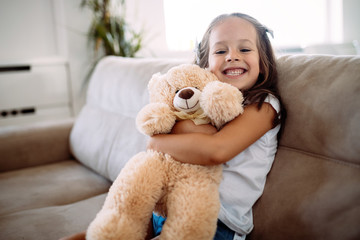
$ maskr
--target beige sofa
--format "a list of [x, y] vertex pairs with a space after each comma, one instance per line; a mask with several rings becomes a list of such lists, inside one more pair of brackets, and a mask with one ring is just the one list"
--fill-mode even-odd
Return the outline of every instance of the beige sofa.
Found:
[[[91, 79], [86, 103], [76, 120], [67, 120], [21, 127], [4, 127], [0, 129], [0, 239], [9, 240], [16, 239], [55, 239], [84, 230], [100, 208], [110, 185], [126, 162], [134, 154], [145, 149], [146, 137], [137, 132], [134, 121], [137, 112], [148, 100], [146, 85], [153, 73], [165, 71], [185, 60], [153, 59], [134, 59], [107, 57], [99, 63]], [[278, 61], [280, 90], [288, 112], [288, 116], [280, 146], [263, 194], [254, 207], [254, 229], [247, 239], [293, 239], [360, 239], [360, 57], [342, 56], [322, 56], [298, 55], [280, 57]]]

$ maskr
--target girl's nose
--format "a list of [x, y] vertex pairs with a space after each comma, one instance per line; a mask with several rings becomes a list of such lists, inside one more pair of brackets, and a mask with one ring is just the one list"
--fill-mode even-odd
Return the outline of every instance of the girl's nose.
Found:
[[240, 60], [239, 56], [235, 53], [232, 53], [230, 51], [226, 59], [227, 62], [238, 61]]
[[226, 59], [227, 62], [238, 61], [240, 60], [237, 58], [232, 58], [230, 57]]

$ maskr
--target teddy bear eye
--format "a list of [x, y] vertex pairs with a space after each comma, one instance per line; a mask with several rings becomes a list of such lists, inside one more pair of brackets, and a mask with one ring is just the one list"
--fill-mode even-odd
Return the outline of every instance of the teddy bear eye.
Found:
[[176, 90], [175, 93], [177, 93], [181, 90]]

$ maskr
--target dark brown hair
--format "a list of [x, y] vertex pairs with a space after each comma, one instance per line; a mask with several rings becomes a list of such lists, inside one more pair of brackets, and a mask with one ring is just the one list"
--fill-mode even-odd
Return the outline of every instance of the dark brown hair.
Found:
[[207, 68], [209, 65], [208, 58], [209, 60], [209, 41], [211, 33], [215, 26], [216, 26], [227, 18], [236, 17], [243, 19], [251, 23], [255, 28], [257, 35], [257, 46], [259, 53], [259, 62], [260, 72], [257, 81], [253, 87], [243, 92], [245, 100], [245, 104], [253, 103], [257, 103], [260, 110], [267, 96], [270, 94], [274, 95], [280, 102], [280, 110], [277, 117], [274, 120], [274, 126], [284, 122], [286, 117], [286, 112], [281, 101], [277, 86], [277, 81], [278, 77], [275, 56], [268, 35], [268, 33], [272, 35], [272, 31], [252, 17], [242, 13], [233, 13], [231, 14], [224, 14], [217, 17], [211, 22], [203, 37], [202, 41], [200, 42], [196, 51], [196, 58], [194, 62], [203, 68]]

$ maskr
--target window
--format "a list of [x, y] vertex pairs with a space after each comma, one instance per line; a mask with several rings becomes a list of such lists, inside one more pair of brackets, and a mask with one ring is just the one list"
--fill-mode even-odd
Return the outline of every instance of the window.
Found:
[[338, 43], [342, 41], [343, 30], [342, 27], [342, 0], [300, 0], [296, 1], [280, 0], [172, 0], [164, 0], [164, 7], [167, 43], [170, 50], [185, 51], [193, 49], [196, 41], [201, 41], [202, 35], [213, 18], [223, 13], [240, 12], [249, 14], [274, 31], [274, 36], [273, 45], [278, 48], [295, 47], [299, 47], [311, 44], [328, 43]]

